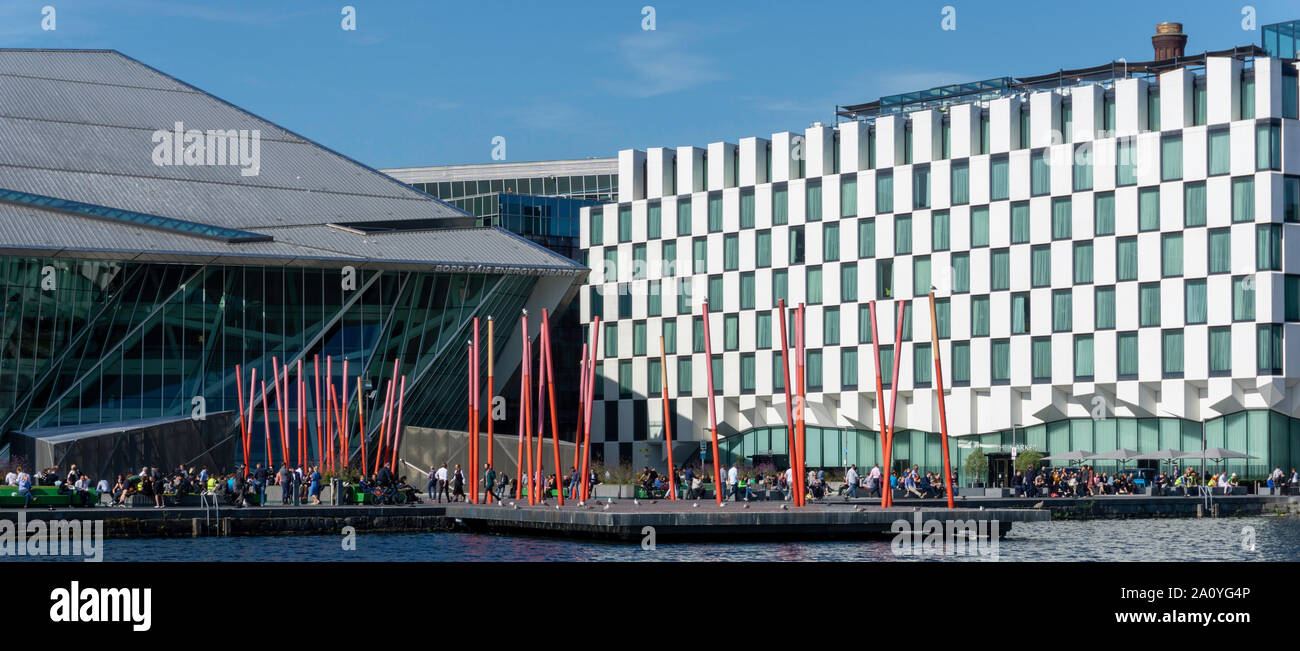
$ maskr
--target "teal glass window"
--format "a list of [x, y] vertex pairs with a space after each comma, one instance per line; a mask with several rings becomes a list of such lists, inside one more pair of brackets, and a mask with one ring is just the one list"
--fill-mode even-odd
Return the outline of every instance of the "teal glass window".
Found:
[[1243, 70], [1240, 82], [1240, 91], [1239, 95], [1240, 101], [1240, 119], [1253, 119], [1256, 117], [1255, 112], [1255, 81], [1252, 70], [1250, 74]]
[[735, 233], [729, 233], [724, 236], [724, 271], [734, 271], [739, 269], [740, 262], [739, 241], [739, 235]]
[[693, 377], [692, 360], [690, 356], [678, 357], [677, 364], [677, 377], [676, 382], [677, 394], [680, 396], [689, 396], [692, 392]]
[[990, 257], [990, 289], [994, 291], [1005, 290], [1010, 288], [1010, 250], [1004, 248], [992, 250]]
[[814, 266], [806, 268], [806, 288], [807, 302], [810, 304], [820, 304], [822, 301], [822, 270], [820, 266]]
[[1051, 247], [1047, 245], [1037, 245], [1031, 248], [1031, 287], [1046, 287], [1051, 285], [1051, 270], [1052, 264]]
[[1161, 143], [1161, 181], [1173, 181], [1182, 179], [1183, 171], [1182, 159], [1183, 151], [1181, 134], [1176, 133], [1162, 134]]
[[1293, 322], [1300, 321], [1300, 275], [1295, 275], [1289, 274], [1284, 277], [1284, 319], [1289, 322]]
[[1283, 329], [1281, 325], [1274, 324], [1257, 326], [1257, 372], [1262, 375], [1281, 375], [1283, 371], [1284, 350], [1283, 345]]
[[1010, 381], [1010, 341], [1007, 339], [997, 339], [992, 342], [991, 347], [991, 379], [996, 384], [1004, 384]]
[[740, 198], [740, 228], [754, 228], [756, 221], [755, 194], [753, 189], [746, 189], [741, 191]]
[[1206, 193], [1206, 182], [1196, 182], [1184, 184], [1184, 223], [1185, 227], [1205, 226], [1207, 214]]
[[1113, 192], [1097, 193], [1094, 198], [1094, 210], [1095, 236], [1111, 235], [1115, 234], [1115, 198]]
[[1074, 369], [1076, 380], [1086, 381], [1091, 380], [1094, 376], [1094, 340], [1092, 335], [1076, 335], [1074, 339]]
[[1024, 334], [1029, 332], [1030, 322], [1030, 313], [1029, 294], [1026, 292], [1016, 292], [1011, 295], [1011, 330], [1012, 334]]
[[809, 181], [805, 187], [805, 209], [806, 221], [810, 222], [821, 221], [822, 217], [822, 187], [820, 183]]
[[1054, 240], [1065, 239], [1070, 239], [1072, 234], [1072, 199], [1068, 197], [1060, 197], [1052, 199], [1052, 237]]
[[918, 210], [923, 209], [928, 209], [931, 205], [931, 199], [930, 194], [931, 190], [930, 169], [928, 165], [918, 165], [913, 168], [913, 208]]
[[633, 370], [631, 361], [620, 361], [618, 366], [619, 380], [619, 398], [631, 398], [633, 394]]
[[1231, 269], [1231, 240], [1230, 229], [1226, 228], [1211, 229], [1208, 234], [1208, 270], [1210, 274], [1229, 273]]
[[[1254, 197], [1254, 176], [1238, 177], [1232, 179], [1232, 221], [1237, 222], [1249, 222], [1255, 220]], [[1204, 195], [1201, 200], [1204, 201]]]
[[963, 205], [969, 203], [969, 163], [966, 161], [954, 162], [951, 167], [951, 205]]
[[971, 308], [971, 332], [972, 336], [988, 336], [990, 332], [990, 297], [986, 295], [980, 296], [972, 297]]
[[789, 229], [789, 264], [802, 264], [805, 259], [805, 249], [804, 226], [794, 226]]
[[590, 213], [589, 220], [589, 242], [591, 246], [598, 246], [603, 245], [603, 210], [597, 208], [593, 208]]
[[1159, 187], [1140, 188], [1138, 196], [1139, 204], [1139, 231], [1154, 231], [1160, 229], [1160, 191]]
[[854, 263], [846, 263], [841, 265], [840, 272], [840, 280], [841, 302], [849, 302], [858, 300], [857, 279], [857, 265]]
[[1029, 243], [1030, 235], [1030, 212], [1028, 202], [1017, 202], [1011, 204], [1010, 215], [1010, 236], [1012, 244]]
[[739, 349], [739, 316], [736, 314], [726, 314], [724, 317], [724, 347], [726, 351], [735, 351]]
[[1226, 375], [1231, 373], [1232, 356], [1231, 349], [1232, 340], [1230, 327], [1213, 327], [1208, 329], [1208, 348], [1209, 370], [1212, 375]]
[[912, 224], [910, 215], [900, 215], [895, 217], [895, 244], [894, 251], [895, 255], [911, 254], [912, 250]]
[[772, 203], [772, 221], [773, 225], [780, 225], [788, 223], [789, 215], [788, 189], [784, 186], [773, 188]]
[[1053, 320], [1053, 332], [1067, 332], [1072, 330], [1072, 290], [1066, 289], [1061, 290], [1054, 290], [1052, 294]]
[[1094, 261], [1092, 241], [1079, 241], [1074, 243], [1073, 250], [1073, 275], [1075, 284], [1087, 284], [1093, 282], [1093, 265]]
[[756, 314], [756, 347], [759, 349], [771, 348], [773, 339], [772, 334], [772, 312], [763, 311]]
[[841, 217], [855, 217], [858, 213], [857, 203], [858, 199], [857, 178], [849, 176], [841, 178], [840, 193], [840, 209]]
[[1183, 272], [1183, 233], [1164, 233], [1162, 237], [1162, 277], [1174, 277], [1181, 276]]
[[1144, 283], [1139, 286], [1139, 297], [1140, 327], [1152, 327], [1159, 326], [1161, 321], [1160, 303], [1161, 295], [1160, 283], [1155, 282], [1151, 283]]
[[618, 358], [618, 331], [617, 324], [613, 323], [607, 323], [603, 334], [605, 346], [604, 353], [606, 358]]
[[951, 287], [951, 293], [956, 294], [965, 293], [970, 291], [970, 253], [962, 252], [964, 253], [953, 253], [951, 260], [952, 264]]
[[1073, 173], [1073, 191], [1087, 191], [1093, 189], [1092, 143], [1081, 143], [1074, 148]]
[[779, 392], [784, 391], [785, 385], [785, 375], [788, 371], [784, 366], [782, 354], [778, 351], [772, 354], [772, 369], [773, 387], [774, 391]]
[[1275, 271], [1282, 271], [1282, 224], [1261, 224], [1256, 227], [1256, 269], [1262, 271], [1270, 270]]
[[840, 256], [839, 245], [840, 240], [839, 227], [839, 223], [827, 223], [823, 229], [823, 260], [829, 262], [834, 261], [838, 261]]
[[918, 343], [913, 346], [914, 357], [913, 380], [914, 386], [920, 387], [929, 386], [932, 381], [932, 367], [933, 359], [931, 351], [931, 345], [928, 343]]
[[1184, 286], [1185, 290], [1185, 323], [1189, 325], [1198, 324], [1203, 324], [1207, 322], [1207, 284], [1205, 279], [1194, 279], [1186, 281]]
[[632, 238], [632, 210], [630, 205], [620, 205], [618, 211], [618, 241], [621, 243], [630, 242]]
[[1137, 167], [1135, 138], [1131, 137], [1117, 138], [1116, 162], [1117, 166], [1116, 175], [1116, 185], [1121, 187], [1126, 186], [1137, 185]]
[[823, 345], [839, 345], [840, 341], [840, 311], [838, 307], [826, 307], [823, 311]]
[[893, 179], [892, 172], [888, 171], [879, 171], [876, 175], [876, 213], [881, 214], [889, 213], [893, 212]]
[[950, 247], [950, 219], [949, 212], [945, 210], [932, 212], [932, 251], [947, 251]]
[[658, 203], [652, 203], [647, 206], [647, 235], [648, 239], [657, 239], [661, 237], [662, 224], [662, 206]]
[[1168, 377], [1181, 376], [1184, 368], [1184, 338], [1182, 329], [1174, 329], [1162, 331], [1162, 353], [1163, 373]]
[[970, 358], [970, 342], [953, 342], [951, 349], [951, 362], [952, 384], [956, 386], [962, 386], [969, 385], [971, 377], [970, 372], [971, 363]]
[[864, 344], [872, 343], [871, 322], [870, 308], [868, 304], [860, 304], [858, 307], [858, 342]]
[[692, 234], [692, 212], [691, 203], [689, 197], [679, 197], [677, 204], [677, 235], [682, 236]]
[[971, 244], [972, 248], [984, 247], [989, 245], [989, 206], [977, 206], [971, 208], [971, 225], [970, 230]]
[[1120, 281], [1137, 280], [1137, 237], [1121, 237], [1116, 240], [1116, 278]]
[[648, 282], [647, 291], [647, 316], [659, 316], [662, 312], [662, 280], [652, 280]]
[[757, 268], [766, 268], [771, 266], [772, 252], [772, 234], [770, 230], [762, 230], [755, 233], [755, 263]]
[[1159, 83], [1154, 83], [1148, 86], [1146, 112], [1147, 110], [1147, 131], [1161, 131], [1160, 117], [1161, 111], [1160, 106], [1161, 100]]
[[935, 300], [935, 324], [937, 332], [939, 338], [946, 339], [951, 337], [951, 299], [947, 298], [939, 298]]
[[664, 352], [667, 354], [677, 354], [677, 323], [675, 319], [667, 319], [662, 322], [663, 335], [664, 341]]
[[1272, 170], [1276, 171], [1281, 170], [1281, 121], [1269, 120], [1258, 123], [1256, 129], [1256, 171]]
[[635, 321], [633, 324], [633, 355], [638, 356], [642, 356], [646, 355], [647, 345], [647, 323], [644, 321]]
[[754, 272], [749, 272], [740, 274], [740, 305], [741, 309], [754, 309], [756, 301], [755, 276]]
[[860, 219], [858, 222], [858, 258], [873, 258], [875, 253], [875, 222], [871, 219]]
[[662, 395], [662, 367], [659, 359], [651, 358], [647, 364], [647, 379], [648, 393], [650, 397], [658, 397]]
[[847, 348], [841, 350], [841, 388], [848, 389], [856, 387], [858, 383], [858, 354], [857, 349]]
[[998, 155], [990, 158], [990, 200], [1006, 200], [1009, 196], [1009, 158], [1005, 155]]
[[779, 301], [784, 300], [789, 301], [788, 290], [788, 270], [781, 269], [772, 271], [772, 287], [773, 291], [772, 304], [777, 305]]
[[1032, 377], [1034, 382], [1050, 381], [1052, 368], [1051, 341], [1050, 337], [1036, 337], [1031, 340], [1032, 370]]
[[1119, 379], [1132, 379], [1137, 377], [1139, 366], [1138, 336], [1136, 332], [1122, 332], [1117, 334], [1116, 359], [1117, 374]]
[[931, 262], [929, 256], [917, 256], [913, 258], [913, 273], [914, 289], [913, 296], [920, 297], [925, 296], [929, 293], [929, 289], [931, 285]]
[[1051, 175], [1049, 155], [1049, 149], [1043, 148], [1031, 153], [1031, 196], [1043, 196], [1051, 193]]
[[707, 205], [707, 210], [708, 228], [709, 232], [721, 232], [723, 229], [723, 205], [721, 193], [712, 193], [708, 196]]
[[1094, 303], [1095, 330], [1115, 329], [1115, 286], [1103, 286], [1095, 288]]
[[808, 390], [815, 391], [820, 391], [823, 387], [823, 354], [821, 350], [806, 351], [805, 376], [805, 382]]
[[1230, 131], [1225, 127], [1208, 130], [1208, 174], [1212, 176], [1229, 174], [1231, 166], [1230, 147]]

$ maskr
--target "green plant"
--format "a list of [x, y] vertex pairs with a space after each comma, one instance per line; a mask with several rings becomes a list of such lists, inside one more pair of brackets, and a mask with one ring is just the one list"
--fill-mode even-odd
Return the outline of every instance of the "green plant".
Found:
[[1044, 456], [1041, 451], [1033, 450], [1026, 450], [1021, 452], [1016, 456], [1015, 470], [1023, 472], [1038, 466], [1040, 459]]
[[988, 465], [988, 461], [987, 457], [982, 450], [977, 448], [968, 455], [963, 465], [963, 474], [973, 481], [980, 481], [987, 475]]

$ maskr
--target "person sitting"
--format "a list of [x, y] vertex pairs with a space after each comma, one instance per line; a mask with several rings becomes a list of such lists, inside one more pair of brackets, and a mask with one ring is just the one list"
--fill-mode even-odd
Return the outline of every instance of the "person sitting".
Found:
[[406, 476], [401, 476], [398, 481], [396, 488], [396, 490], [406, 496], [407, 503], [414, 505], [422, 502], [418, 496], [414, 488], [408, 484]]
[[759, 488], [758, 482], [755, 477], [751, 475], [745, 485], [745, 495], [744, 500], [747, 502], [753, 500], [761, 499], [762, 494]]
[[375, 476], [375, 484], [379, 487], [388, 487], [392, 485], [394, 477], [388, 466], [382, 466]]
[[925, 495], [919, 490], [915, 477], [912, 473], [908, 472], [904, 477], [905, 496], [913, 496], [924, 499]]

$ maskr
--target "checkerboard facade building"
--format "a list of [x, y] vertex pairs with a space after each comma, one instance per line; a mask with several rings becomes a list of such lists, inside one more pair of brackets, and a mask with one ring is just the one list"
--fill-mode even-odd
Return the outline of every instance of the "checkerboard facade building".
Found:
[[[786, 449], [777, 299], [806, 304], [808, 466], [869, 465], [880, 460], [877, 390], [867, 304], [875, 299], [886, 387], [894, 354], [900, 355], [895, 459], [936, 469], [941, 462], [928, 298], [934, 287], [949, 430], [957, 464], [975, 447], [996, 454], [1014, 447], [1043, 450], [1201, 449], [1202, 440], [1260, 457], [1231, 467], [1245, 473], [1300, 463], [1300, 346], [1300, 226], [1300, 152], [1295, 63], [1279, 59], [1224, 56], [1154, 75], [1003, 94], [996, 98], [852, 121], [701, 146], [620, 151], [618, 202], [583, 211], [581, 242], [592, 272], [581, 298], [582, 319], [602, 318], [593, 438], [607, 459], [664, 466], [659, 337], [665, 337], [675, 458], [680, 462], [707, 438], [707, 366], [700, 333], [701, 302], [708, 297], [719, 428], [726, 460]], [[896, 316], [904, 308], [903, 346], [894, 351]]]

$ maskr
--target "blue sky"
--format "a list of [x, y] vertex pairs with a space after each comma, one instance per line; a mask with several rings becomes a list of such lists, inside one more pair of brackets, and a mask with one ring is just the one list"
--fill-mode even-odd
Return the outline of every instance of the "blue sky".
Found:
[[[113, 48], [374, 167], [491, 162], [492, 138], [505, 136], [508, 161], [612, 156], [620, 148], [689, 145], [804, 128], [814, 121], [833, 122], [834, 105], [869, 101], [888, 94], [1005, 75], [1024, 76], [1100, 64], [1114, 59], [1149, 60], [1155, 23], [1167, 20], [1183, 21], [1190, 53], [1259, 42], [1259, 32], [1243, 30], [1242, 2], [1148, 2], [1096, 0], [1085, 3], [953, 0], [937, 2], [800, 2], [534, 1], [411, 2], [352, 0], [330, 2], [119, 0], [109, 3], [44, 0], [0, 5], [0, 42], [7, 47]], [[1253, 0], [1257, 25], [1300, 18], [1300, 7], [1292, 2]], [[343, 5], [356, 7], [356, 31], [341, 29]], [[55, 7], [56, 30], [40, 29], [44, 5]], [[942, 9], [956, 8], [956, 31], [941, 30]], [[655, 30], [643, 30], [642, 6], [654, 6]]]

